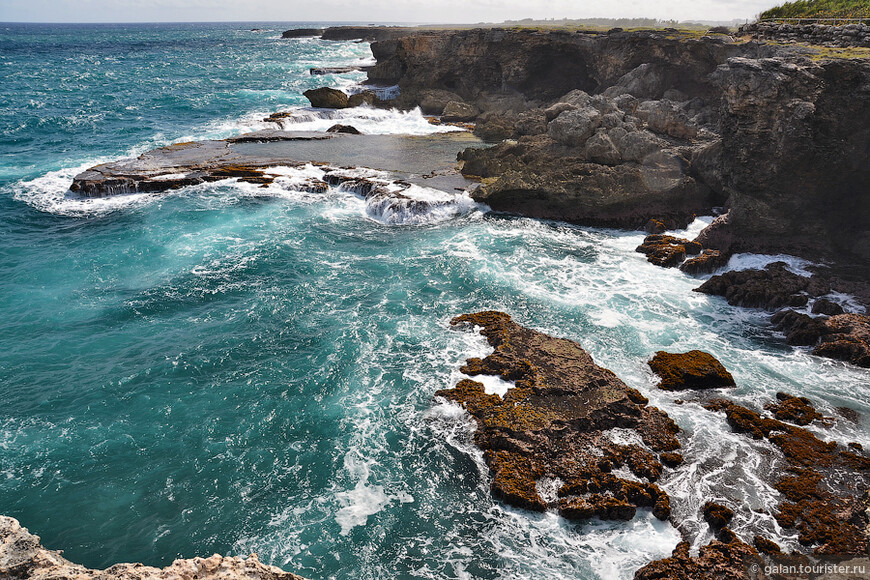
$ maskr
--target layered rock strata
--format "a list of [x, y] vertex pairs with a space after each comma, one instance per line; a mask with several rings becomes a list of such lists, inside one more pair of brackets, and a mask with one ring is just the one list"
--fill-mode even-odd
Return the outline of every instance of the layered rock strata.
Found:
[[61, 551], [50, 550], [43, 547], [38, 536], [31, 534], [13, 518], [0, 516], [0, 577], [12, 579], [51, 580], [224, 580], [305, 580], [299, 576], [260, 562], [255, 553], [246, 558], [221, 556], [216, 554], [206, 558], [180, 559], [174, 561], [171, 565], [161, 569], [137, 563], [116, 564], [104, 570], [89, 569], [69, 561], [61, 556]]

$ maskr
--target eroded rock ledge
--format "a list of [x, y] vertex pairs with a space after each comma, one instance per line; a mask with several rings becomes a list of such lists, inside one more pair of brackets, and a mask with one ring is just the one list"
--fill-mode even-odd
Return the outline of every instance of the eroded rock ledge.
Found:
[[255, 553], [246, 558], [221, 556], [216, 554], [206, 558], [179, 559], [163, 569], [156, 568], [137, 563], [116, 564], [104, 570], [89, 569], [69, 561], [61, 556], [61, 551], [47, 549], [41, 545], [40, 538], [21, 526], [18, 521], [10, 517], [0, 516], [0, 577], [12, 579], [49, 580], [218, 580], [306, 580], [299, 576], [260, 562]]
[[[474, 441], [485, 453], [485, 459], [493, 473], [492, 494], [511, 505], [540, 512], [555, 507], [567, 519], [582, 520], [597, 516], [603, 519], [632, 520], [638, 507], [652, 508], [655, 516], [666, 520], [670, 515], [670, 497], [655, 484], [667, 464], [674, 464], [674, 451], [680, 448], [677, 425], [661, 410], [647, 405], [648, 401], [636, 390], [628, 387], [612, 372], [595, 364], [589, 354], [573, 341], [549, 336], [516, 324], [506, 313], [490, 311], [456, 317], [451, 324], [479, 327], [496, 351], [484, 359], [471, 358], [461, 370], [468, 375], [496, 375], [515, 384], [503, 397], [486, 393], [482, 383], [467, 379], [435, 395], [461, 404], [478, 422]], [[629, 431], [636, 442], [617, 443], [613, 430]], [[613, 472], [624, 466], [632, 474], [630, 478]]]

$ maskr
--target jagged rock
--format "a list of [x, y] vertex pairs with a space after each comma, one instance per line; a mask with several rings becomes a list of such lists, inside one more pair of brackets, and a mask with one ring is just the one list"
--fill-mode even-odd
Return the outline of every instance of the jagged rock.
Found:
[[702, 390], [736, 386], [733, 377], [717, 359], [708, 353], [698, 350], [693, 350], [686, 353], [668, 353], [660, 350], [648, 363], [653, 372], [661, 378], [659, 388], [670, 391], [676, 391], [690, 389]]
[[621, 162], [622, 158], [616, 147], [605, 132], [598, 132], [586, 141], [584, 148], [583, 154], [586, 159], [595, 163], [606, 165], [616, 165]]
[[[634, 580], [696, 580], [712, 578], [719, 580], [760, 580], [767, 577], [763, 572], [765, 562], [754, 548], [738, 540], [728, 543], [715, 540], [700, 548], [698, 556], [693, 558], [690, 554], [690, 544], [684, 541], [679, 543], [670, 557], [647, 564], [635, 573]], [[749, 570], [755, 570], [759, 573], [750, 577]]]
[[664, 222], [655, 218], [651, 218], [644, 227], [644, 231], [650, 234], [660, 234], [664, 233], [668, 229]]
[[814, 555], [838, 558], [865, 555], [868, 548], [867, 527], [870, 523], [864, 502], [864, 493], [870, 483], [870, 458], [853, 449], [834, 442], [825, 442], [806, 429], [763, 416], [756, 412], [726, 400], [716, 399], [704, 405], [708, 410], [724, 412], [729, 424], [737, 432], [746, 433], [756, 439], [766, 439], [781, 451], [787, 464], [786, 472], [777, 472], [772, 485], [785, 497], [774, 516], [782, 527], [798, 530], [798, 541], [805, 546], [814, 546]]
[[566, 110], [549, 123], [547, 132], [550, 137], [562, 145], [571, 146], [582, 146], [594, 133], [599, 124], [602, 115], [598, 110], [589, 106], [577, 109]]
[[770, 264], [763, 270], [754, 270], [730, 271], [712, 277], [694, 291], [712, 295], [724, 296], [730, 305], [762, 308], [773, 310], [786, 306], [799, 307], [808, 304], [808, 296], [820, 296], [830, 293], [830, 287], [826, 282], [818, 278], [802, 276], [789, 271], [785, 262], [775, 262]]
[[353, 134], [358, 135], [362, 134], [359, 130], [350, 125], [336, 124], [327, 129], [326, 133], [338, 133]]
[[817, 344], [825, 330], [824, 320], [788, 309], [784, 309], [774, 314], [771, 318], [771, 322], [777, 330], [783, 331], [786, 335], [786, 340], [788, 344], [795, 346], [813, 346]]
[[256, 553], [247, 558], [227, 557], [216, 554], [206, 558], [177, 559], [170, 566], [160, 569], [140, 564], [116, 564], [105, 570], [93, 570], [71, 562], [62, 557], [60, 551], [48, 550], [41, 545], [39, 537], [30, 533], [12, 517], [0, 516], [0, 577], [36, 580], [101, 580], [110, 578], [117, 580], [305, 580], [299, 576], [259, 562]]
[[372, 91], [363, 91], [358, 93], [353, 94], [348, 97], [348, 107], [357, 107], [363, 105], [373, 106], [378, 103], [379, 100], [376, 94]]
[[730, 523], [734, 516], [734, 511], [723, 505], [707, 501], [702, 509], [703, 516], [706, 522], [716, 531], [720, 530]]
[[[461, 370], [468, 375], [492, 374], [515, 383], [503, 397], [486, 394], [482, 383], [467, 379], [435, 395], [459, 403], [471, 414], [478, 426], [473, 441], [480, 447], [493, 474], [492, 489], [494, 496], [511, 505], [536, 511], [556, 507], [565, 518], [584, 519], [596, 516], [605, 519], [632, 519], [637, 507], [652, 507], [657, 518], [666, 519], [670, 516], [670, 499], [654, 482], [664, 469], [656, 454], [673, 451], [681, 446], [675, 436], [679, 429], [663, 411], [647, 406], [648, 400], [635, 390], [628, 387], [610, 371], [596, 365], [580, 345], [569, 340], [556, 338], [518, 325], [505, 313], [490, 311], [456, 317], [452, 325], [477, 326], [496, 350], [484, 359], [470, 358]], [[635, 430], [645, 444], [618, 444], [608, 438], [607, 430], [615, 427]], [[546, 478], [563, 480], [555, 501], [540, 497], [536, 483]], [[624, 465], [639, 481], [620, 478], [611, 472]]]
[[796, 397], [779, 391], [776, 395], [778, 402], [765, 405], [765, 410], [771, 411], [777, 420], [786, 421], [802, 426], [808, 425], [814, 421], [818, 421], [828, 423], [832, 421], [831, 417], [826, 417], [816, 411], [807, 397]]
[[445, 105], [441, 114], [442, 121], [451, 122], [467, 122], [472, 121], [480, 114], [480, 110], [476, 106], [460, 101], [450, 101]]
[[548, 124], [547, 113], [541, 109], [533, 109], [519, 114], [516, 120], [516, 130], [519, 135], [539, 135], [547, 132]]
[[647, 260], [656, 265], [664, 267], [671, 267], [679, 265], [685, 258], [687, 254], [692, 255], [700, 253], [702, 249], [699, 243], [680, 238], [661, 234], [651, 234], [645, 238], [642, 244], [636, 248], [636, 251], [647, 255]]
[[846, 362], [862, 367], [870, 368], [870, 316], [859, 314], [840, 314], [829, 318], [824, 322], [825, 331], [821, 338], [820, 344], [813, 350], [813, 354]]
[[790, 310], [783, 310], [773, 315], [771, 321], [776, 329], [785, 332], [787, 343], [796, 346], [815, 346], [813, 354], [846, 362], [863, 367], [870, 367], [870, 316], [858, 314], [841, 314], [828, 317], [814, 318], [808, 315]]
[[516, 128], [515, 121], [507, 115], [496, 113], [485, 113], [478, 118], [474, 131], [474, 134], [483, 140], [490, 143], [499, 142], [516, 136]]
[[341, 109], [348, 107], [348, 95], [341, 91], [327, 87], [320, 87], [322, 88], [306, 90], [303, 94], [310, 102], [312, 107], [318, 108]]
[[729, 261], [729, 256], [723, 253], [718, 250], [704, 249], [701, 254], [693, 258], [688, 259], [680, 265], [680, 270], [689, 274], [709, 273], [727, 265]]

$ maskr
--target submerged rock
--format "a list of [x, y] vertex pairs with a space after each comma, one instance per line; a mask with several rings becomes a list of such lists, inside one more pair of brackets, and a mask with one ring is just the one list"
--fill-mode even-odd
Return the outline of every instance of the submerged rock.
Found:
[[326, 87], [319, 87], [321, 88], [306, 90], [303, 94], [310, 102], [312, 107], [318, 108], [341, 109], [348, 107], [348, 95], [339, 90]]
[[160, 569], [137, 563], [116, 564], [105, 570], [95, 570], [70, 562], [61, 556], [61, 551], [50, 550], [43, 547], [38, 536], [32, 534], [12, 517], [0, 516], [0, 577], [39, 580], [59, 580], [64, 579], [87, 580], [109, 579], [120, 580], [305, 580], [299, 576], [259, 562], [256, 553], [247, 558], [227, 557], [216, 554], [206, 558], [177, 559], [170, 566]]
[[653, 372], [661, 378], [659, 388], [670, 391], [676, 391], [690, 389], [711, 389], [736, 386], [733, 377], [717, 359], [708, 353], [698, 350], [693, 350], [686, 353], [668, 353], [660, 350], [648, 363]]
[[[679, 449], [678, 427], [662, 410], [647, 406], [647, 399], [626, 385], [610, 371], [596, 365], [579, 344], [522, 327], [504, 313], [492, 311], [459, 316], [452, 321], [453, 325], [478, 326], [496, 351], [484, 359], [470, 358], [461, 371], [469, 375], [496, 375], [515, 384], [503, 397], [486, 393], [483, 384], [466, 378], [453, 388], [438, 391], [435, 395], [461, 404], [476, 420], [475, 443], [480, 447], [493, 474], [492, 494], [508, 504], [537, 512], [556, 507], [565, 518], [582, 520], [597, 516], [603, 519], [632, 519], [638, 507], [650, 507], [660, 520], [670, 516], [670, 497], [654, 483], [664, 468], [658, 455]], [[631, 429], [638, 437], [638, 443], [617, 443], [607, 435], [611, 428]], [[555, 496], [544, 498], [538, 488], [544, 481], [555, 482]], [[616, 476], [612, 470], [625, 466], [638, 480]]]

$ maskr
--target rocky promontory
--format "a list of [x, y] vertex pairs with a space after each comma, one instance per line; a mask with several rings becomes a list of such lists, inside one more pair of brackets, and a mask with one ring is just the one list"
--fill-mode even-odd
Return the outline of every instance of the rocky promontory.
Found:
[[260, 562], [255, 553], [246, 558], [221, 556], [216, 554], [206, 558], [177, 559], [170, 566], [160, 569], [137, 563], [116, 564], [104, 570], [89, 569], [63, 558], [60, 551], [47, 549], [41, 545], [40, 538], [21, 526], [18, 521], [10, 517], [0, 516], [0, 578], [42, 580], [96, 580], [100, 579], [127, 580], [304, 580], [304, 578]]
[[728, 35], [696, 35], [667, 30], [592, 32], [489, 29], [450, 31], [416, 31], [413, 35], [372, 43], [377, 64], [368, 74], [372, 84], [398, 84], [401, 94], [391, 104], [400, 107], [420, 106], [427, 114], [440, 114], [449, 109], [476, 113], [477, 133], [484, 139], [502, 143], [488, 151], [463, 154], [468, 173], [486, 180], [474, 196], [497, 210], [578, 223], [639, 228], [651, 217], [683, 223], [696, 213], [710, 213], [716, 205], [728, 210], [700, 236], [703, 247], [728, 254], [743, 251], [794, 254], [861, 264], [870, 262], [870, 197], [864, 195], [870, 185], [870, 61], [863, 59], [824, 59], [811, 47], [782, 46], [753, 40], [737, 42]]

